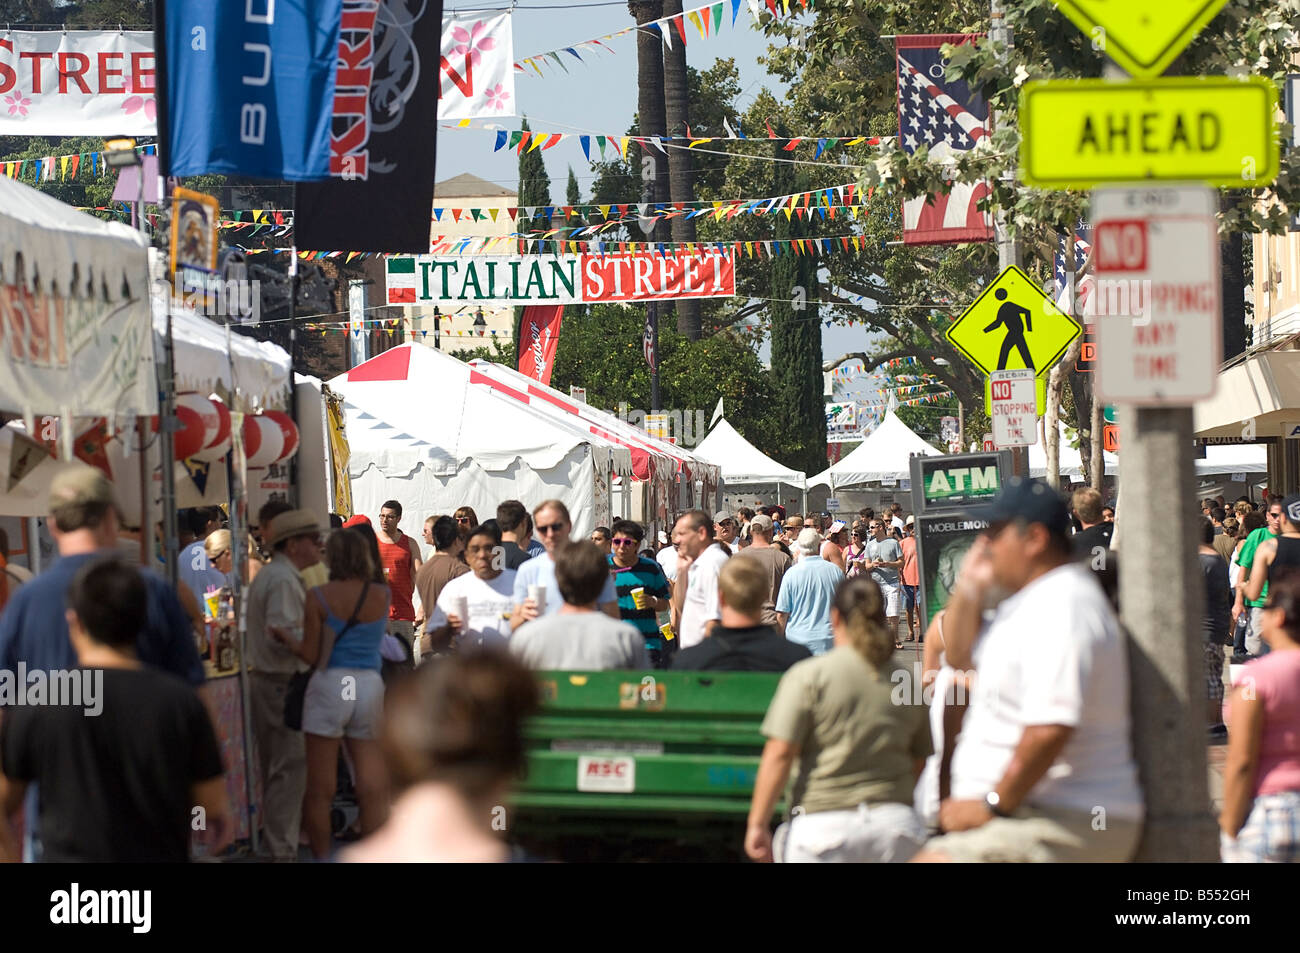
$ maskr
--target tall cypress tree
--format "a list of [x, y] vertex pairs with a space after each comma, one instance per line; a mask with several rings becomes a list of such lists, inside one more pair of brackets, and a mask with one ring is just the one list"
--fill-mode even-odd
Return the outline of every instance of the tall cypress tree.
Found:
[[[827, 467], [825, 412], [823, 394], [821, 326], [817, 302], [819, 295], [816, 256], [810, 253], [795, 255], [792, 248], [782, 244], [780, 257], [773, 261], [770, 269], [769, 302], [772, 368], [777, 397], [777, 411], [785, 424], [783, 437], [787, 452], [777, 455], [781, 462], [812, 475]], [[799, 190], [793, 165], [779, 160], [775, 165], [774, 194], [788, 194]], [[774, 239], [806, 238], [807, 225], [799, 220], [788, 220], [779, 215], [775, 217]], [[774, 151], [778, 160], [788, 157], [782, 155], [774, 143]]]

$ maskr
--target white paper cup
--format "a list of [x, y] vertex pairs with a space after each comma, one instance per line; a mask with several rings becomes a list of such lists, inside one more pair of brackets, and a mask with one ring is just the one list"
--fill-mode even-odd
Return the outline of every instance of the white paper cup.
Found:
[[462, 632], [468, 627], [468, 600], [467, 596], [457, 596], [453, 602], [453, 609], [454, 613], [460, 620]]
[[534, 584], [527, 587], [527, 597], [535, 602], [539, 615], [545, 612], [546, 604], [546, 586], [542, 584]]

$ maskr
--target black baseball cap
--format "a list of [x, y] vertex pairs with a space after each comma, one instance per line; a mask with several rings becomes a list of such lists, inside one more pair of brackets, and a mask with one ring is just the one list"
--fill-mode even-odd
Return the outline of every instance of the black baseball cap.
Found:
[[1282, 502], [1284, 513], [1292, 524], [1300, 527], [1300, 494], [1293, 494], [1287, 496]]
[[1070, 515], [1065, 500], [1043, 480], [1013, 476], [994, 499], [990, 506], [988, 517], [991, 524], [1010, 521], [1022, 520], [1027, 523], [1040, 523], [1052, 531], [1062, 535], [1068, 535], [1070, 524]]

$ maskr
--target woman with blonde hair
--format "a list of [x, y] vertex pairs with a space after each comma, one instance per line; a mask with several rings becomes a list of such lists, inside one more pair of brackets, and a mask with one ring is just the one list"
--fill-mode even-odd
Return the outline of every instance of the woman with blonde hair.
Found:
[[[860, 575], [839, 585], [830, 614], [835, 647], [828, 653], [795, 664], [782, 676], [761, 729], [767, 739], [755, 784], [745, 841], [747, 855], [760, 861], [809, 862], [906, 862], [925, 841], [925, 830], [912, 807], [914, 786], [932, 747], [926, 705], [909, 667], [894, 657], [894, 638], [887, 626], [882, 591], [870, 577]], [[772, 839], [771, 818], [777, 800], [796, 764], [798, 772], [790, 800], [791, 816]]]

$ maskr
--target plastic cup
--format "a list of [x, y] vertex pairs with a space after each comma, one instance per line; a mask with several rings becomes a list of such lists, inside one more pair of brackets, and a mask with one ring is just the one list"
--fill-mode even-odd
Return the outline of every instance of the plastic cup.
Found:
[[220, 593], [219, 590], [213, 590], [205, 594], [205, 603], [208, 619], [217, 619], [219, 612]]
[[539, 615], [545, 613], [546, 603], [546, 586], [542, 584], [534, 584], [528, 586], [527, 591], [528, 598], [534, 601]]
[[639, 610], [645, 610], [648, 606], [648, 602], [645, 591], [643, 587], [634, 588], [630, 593], [634, 601], [635, 607]]
[[462, 631], [468, 628], [468, 600], [467, 596], [457, 596], [453, 603], [453, 611], [460, 621]]

